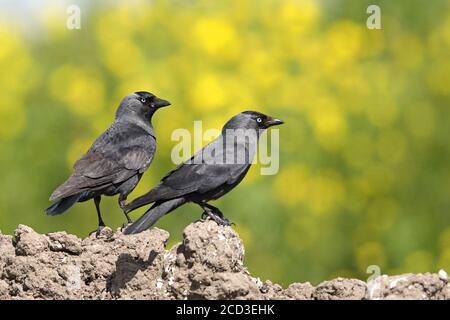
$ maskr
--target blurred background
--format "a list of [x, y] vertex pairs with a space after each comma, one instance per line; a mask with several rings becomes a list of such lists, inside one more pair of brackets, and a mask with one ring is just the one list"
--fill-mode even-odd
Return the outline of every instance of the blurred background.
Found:
[[[158, 151], [153, 163], [129, 199], [146, 192], [171, 168], [170, 151], [176, 143], [170, 140], [172, 130], [182, 127], [193, 130], [193, 120], [203, 120], [204, 129], [221, 127], [230, 116], [247, 109], [254, 109], [279, 117], [287, 123], [280, 128], [280, 172], [274, 176], [261, 176], [257, 165], [238, 188], [215, 203], [234, 223], [246, 246], [246, 263], [253, 275], [285, 285], [294, 281], [318, 282], [338, 276], [366, 279], [368, 265], [378, 265], [384, 274], [450, 270], [450, 113], [450, 2], [446, 0], [361, 1], [243, 0], [211, 1], [204, 0], [128, 1], [3, 1], [0, 9], [0, 230], [11, 235], [18, 224], [26, 224], [41, 232], [64, 230], [84, 237], [97, 226], [93, 202], [78, 204], [62, 216], [48, 217], [44, 214], [50, 193], [70, 175], [72, 165], [113, 120], [114, 112], [122, 97], [131, 92], [146, 90], [171, 101], [173, 106], [157, 113], [153, 121], [158, 138]], [[187, 205], [164, 218], [156, 225], [171, 233], [170, 247], [181, 239], [183, 227], [200, 217], [201, 211], [196, 205]], [[116, 199], [103, 197], [102, 206], [106, 223], [115, 229], [125, 221]], [[366, 26], [368, 4], [381, 6], [382, 30], [369, 30]], [[81, 8], [81, 30], [66, 28], [67, 8], [72, 3]], [[146, 209], [131, 214], [135, 219]]]

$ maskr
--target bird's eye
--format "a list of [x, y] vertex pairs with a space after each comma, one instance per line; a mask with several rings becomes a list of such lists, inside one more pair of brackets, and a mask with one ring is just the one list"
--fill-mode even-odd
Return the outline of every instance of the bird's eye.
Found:
[[255, 120], [259, 123], [263, 122], [261, 121], [263, 120], [259, 117]]
[[146, 103], [147, 99], [146, 101], [146, 98], [140, 98], [140, 100], [142, 103]]

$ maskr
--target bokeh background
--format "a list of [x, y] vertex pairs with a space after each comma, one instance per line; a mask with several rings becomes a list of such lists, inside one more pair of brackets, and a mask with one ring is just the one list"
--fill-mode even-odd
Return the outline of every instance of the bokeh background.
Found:
[[[147, 191], [171, 168], [170, 151], [176, 143], [170, 140], [172, 130], [182, 127], [192, 130], [194, 120], [204, 120], [204, 128], [220, 128], [229, 117], [245, 109], [257, 109], [285, 120], [286, 124], [280, 128], [280, 173], [274, 176], [261, 176], [257, 165], [238, 188], [216, 203], [235, 224], [246, 245], [246, 262], [252, 274], [284, 284], [295, 281], [319, 282], [337, 276], [367, 278], [366, 267], [377, 264], [384, 274], [450, 270], [450, 131], [450, 3], [446, 0], [359, 1], [243, 0], [211, 1], [206, 0], [126, 1], [3, 1], [0, 9], [0, 230], [11, 234], [19, 223], [29, 225], [39, 232], [62, 230], [84, 236], [97, 227], [93, 202], [79, 204], [62, 216], [48, 218], [44, 213], [50, 193], [70, 174], [72, 164], [112, 121], [115, 109], [123, 96], [134, 91], [147, 90], [171, 101], [174, 105], [157, 113], [153, 121], [159, 141], [156, 158], [130, 199]], [[172, 233], [169, 246], [180, 240], [183, 228], [202, 214], [197, 206], [187, 205], [159, 221], [158, 226]], [[113, 229], [125, 222], [115, 198], [104, 198], [102, 204], [105, 220]], [[368, 30], [366, 9], [369, 4], [378, 4], [382, 11], [382, 30]], [[68, 4], [78, 4], [81, 9], [81, 30], [66, 29]], [[133, 213], [133, 219], [142, 214], [141, 210]]]

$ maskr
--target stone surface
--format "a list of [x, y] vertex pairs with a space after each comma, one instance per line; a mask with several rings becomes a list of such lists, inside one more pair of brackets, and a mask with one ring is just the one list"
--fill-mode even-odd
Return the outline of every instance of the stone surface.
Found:
[[20, 225], [15, 232], [14, 237], [0, 234], [0, 299], [297, 299], [301, 300], [318, 299], [330, 300], [343, 299], [450, 299], [450, 287], [447, 274], [443, 269], [434, 274], [409, 274], [389, 277], [381, 276], [367, 283], [356, 279], [340, 278], [324, 282], [315, 287], [308, 283], [293, 283], [285, 289], [269, 280], [264, 282], [250, 275], [243, 263], [244, 247], [237, 233], [230, 227], [219, 226], [213, 221], [192, 223], [184, 229], [182, 242], [169, 249], [164, 247], [170, 235], [164, 230], [153, 228], [140, 234], [127, 236], [105, 227], [98, 238], [92, 235], [84, 240], [61, 231], [45, 235], [39, 234], [29, 227]]

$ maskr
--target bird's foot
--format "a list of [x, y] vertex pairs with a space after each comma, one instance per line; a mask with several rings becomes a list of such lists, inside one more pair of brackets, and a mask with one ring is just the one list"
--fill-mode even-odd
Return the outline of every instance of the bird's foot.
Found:
[[213, 220], [219, 225], [226, 226], [230, 226], [234, 223], [222, 216], [221, 218], [219, 215], [214, 214], [210, 214], [209, 217]]
[[212, 211], [206, 210], [202, 213], [201, 218], [202, 219], [198, 220], [203, 222], [209, 219], [211, 219], [217, 223], [219, 225], [228, 226], [235, 225], [235, 224], [223, 216], [222, 212], [218, 211], [220, 210], [215, 211], [211, 210]]
[[129, 217], [128, 213], [124, 212], [124, 213], [126, 217], [128, 225], [129, 224], [133, 223], [132, 219]]
[[99, 225], [97, 229], [91, 232], [89, 235], [90, 236], [94, 234], [95, 234], [95, 235], [97, 239], [100, 235], [102, 231], [106, 226], [103, 224], [104, 225]]
[[125, 232], [123, 231], [126, 230], [126, 228], [132, 224], [132, 223], [131, 219], [128, 223], [123, 223], [120, 229], [121, 232]]
[[133, 222], [129, 217], [127, 214], [125, 214], [127, 219], [127, 223], [123, 223], [121, 227], [121, 231], [123, 232], [126, 228], [127, 227], [133, 223]]

